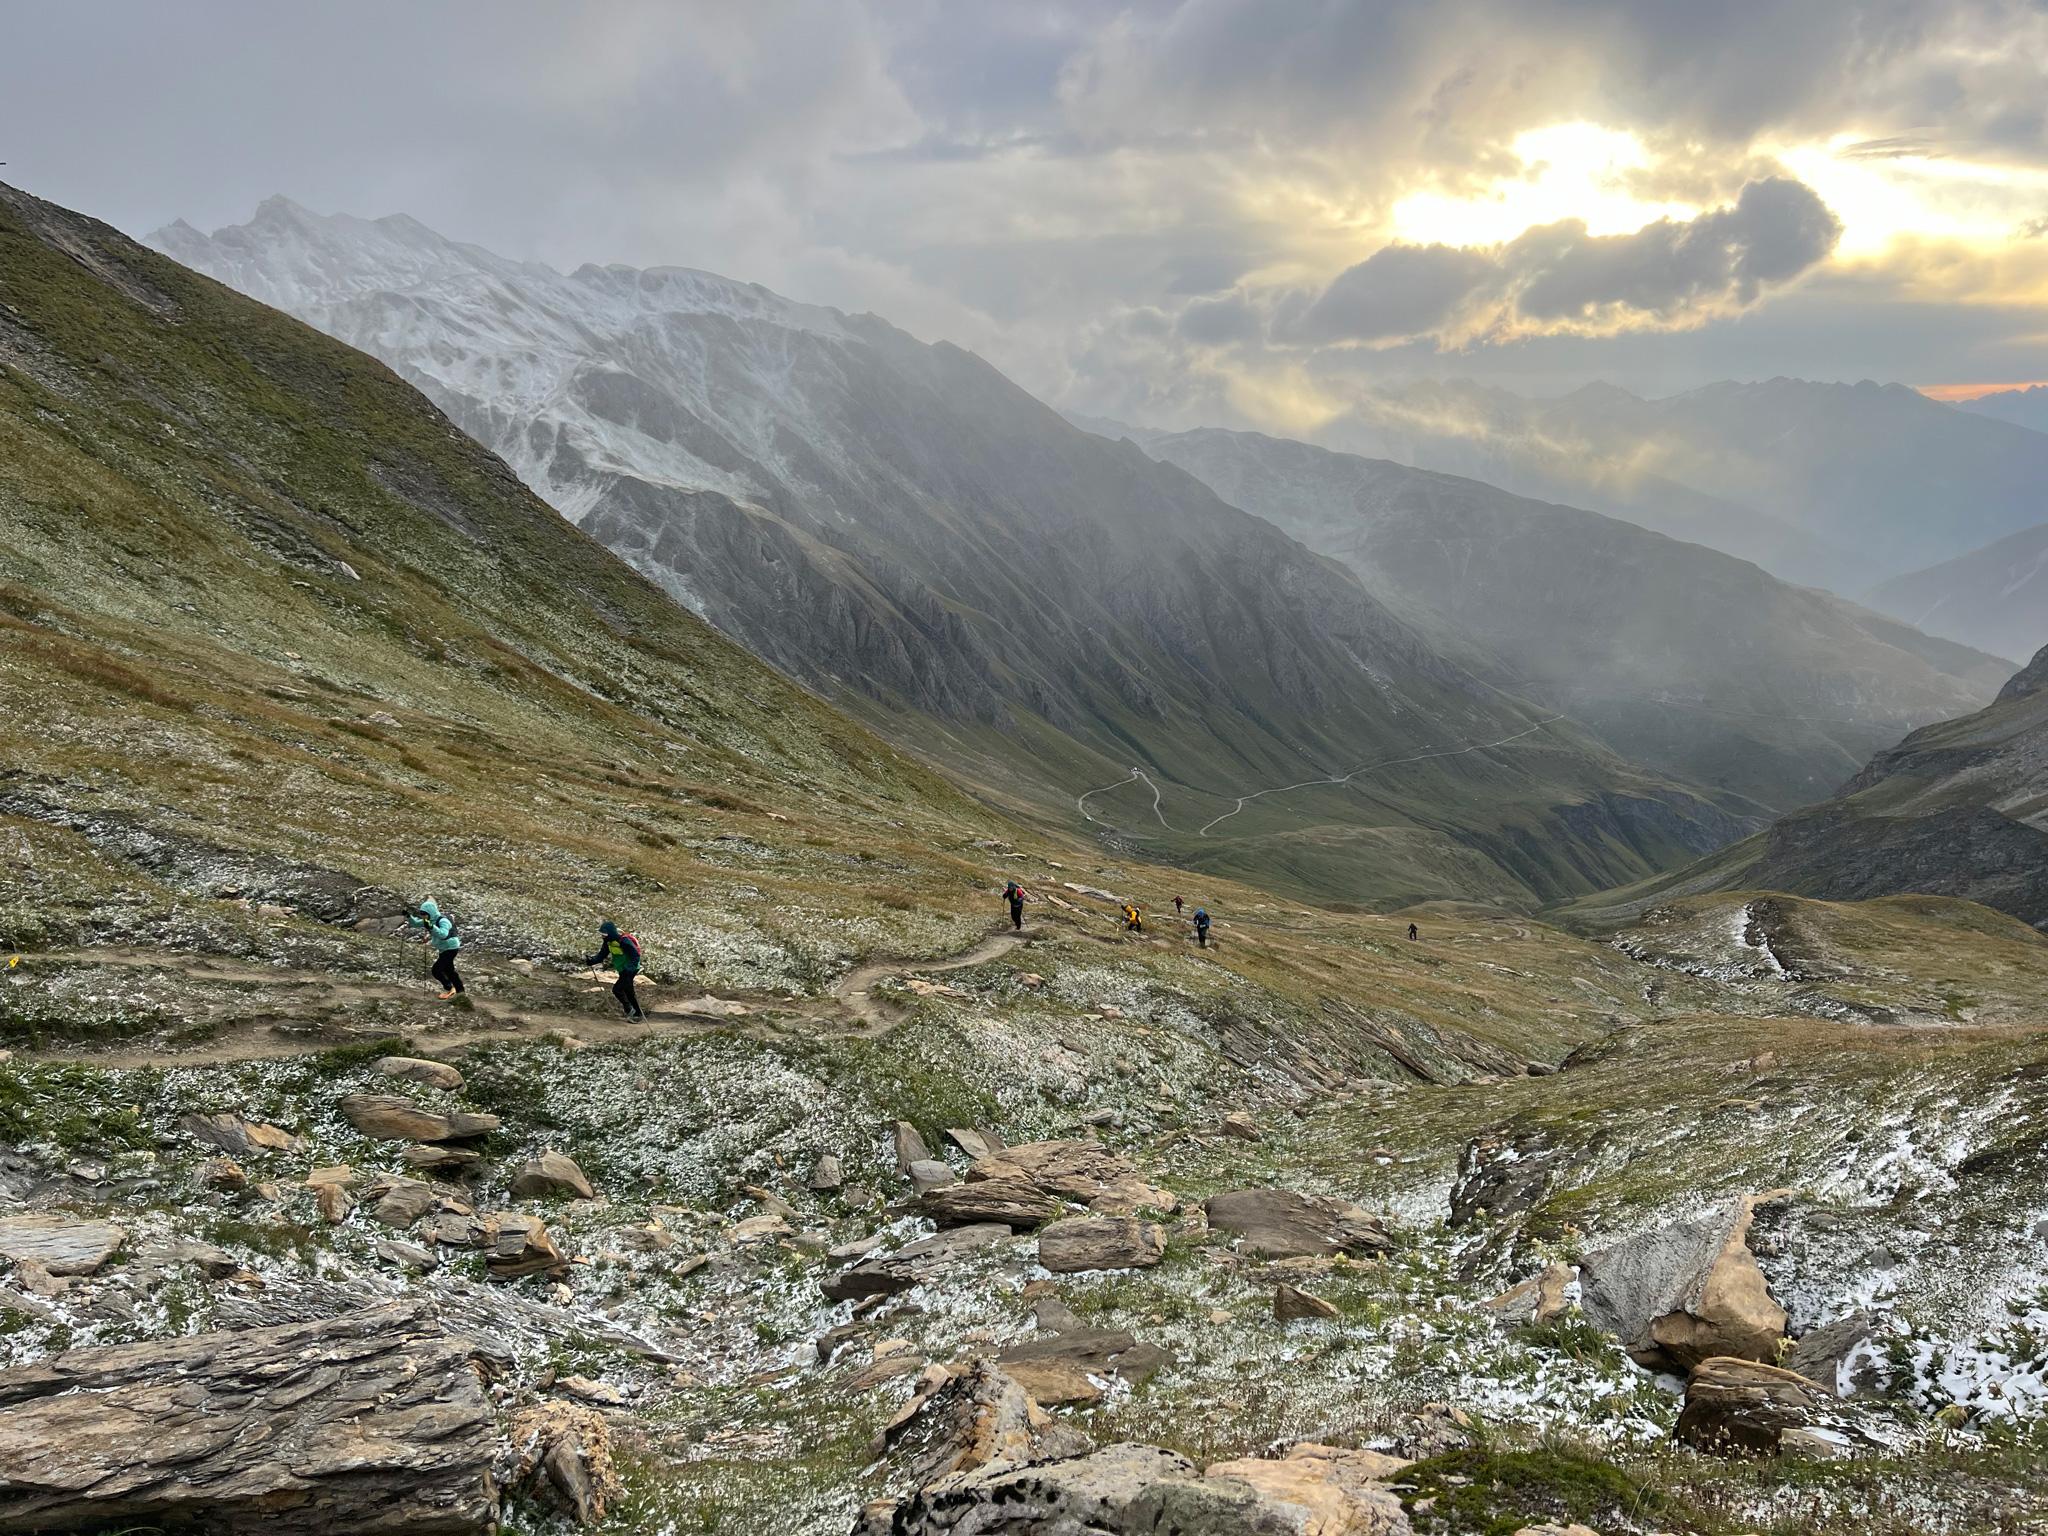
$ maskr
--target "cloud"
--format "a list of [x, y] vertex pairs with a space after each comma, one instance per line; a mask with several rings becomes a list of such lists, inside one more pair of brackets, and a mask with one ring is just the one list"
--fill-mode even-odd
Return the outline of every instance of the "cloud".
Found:
[[1660, 219], [1628, 235], [1592, 236], [1580, 219], [1539, 226], [1496, 248], [1471, 249], [1439, 245], [1389, 245], [1338, 275], [1276, 339], [1295, 344], [1372, 343], [1431, 336], [1450, 342], [1560, 329], [1602, 331], [1693, 322], [1753, 305], [1768, 288], [1788, 283], [1827, 257], [1840, 237], [1841, 223], [1809, 188], [1795, 180], [1776, 176], [1747, 183], [1734, 203], [1686, 221]]
[[1181, 336], [1197, 344], [1220, 347], [1253, 340], [1262, 335], [1265, 327], [1263, 317], [1238, 293], [1220, 298], [1198, 300], [1186, 306], [1177, 317], [1177, 329]]
[[1497, 287], [1503, 275], [1496, 257], [1485, 252], [1435, 244], [1426, 246], [1393, 244], [1341, 273], [1286, 330], [1284, 340], [1309, 343], [1350, 341], [1371, 342], [1434, 332], [1479, 295]]

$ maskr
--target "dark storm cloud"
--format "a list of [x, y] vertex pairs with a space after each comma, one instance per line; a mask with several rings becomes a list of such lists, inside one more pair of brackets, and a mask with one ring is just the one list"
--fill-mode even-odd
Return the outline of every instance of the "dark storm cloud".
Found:
[[[270, 0], [70, 0], [5, 9], [0, 43], [0, 174], [141, 234], [180, 216], [205, 227], [244, 220], [263, 197], [281, 191], [321, 211], [400, 212], [515, 258], [699, 265], [973, 346], [1042, 394], [1084, 409], [1129, 399], [1211, 410], [1258, 368], [1307, 370], [1318, 346], [1350, 358], [1408, 335], [1448, 337], [1477, 311], [1592, 331], [1619, 314], [1764, 335], [1827, 231], [1794, 201], [1753, 205], [1737, 189], [1775, 173], [1771, 144], [1854, 135], [1875, 168], [1913, 148], [2048, 166], [2048, 12], [2038, 0], [1127, 0], [616, 0], [595, 7], [530, 0], [380, 0], [278, 6]], [[1516, 134], [1572, 120], [1631, 130], [1648, 151], [1640, 195], [1717, 211], [1709, 220], [1610, 238], [1550, 225], [1490, 252], [1384, 249], [1390, 207], [1414, 190], [1465, 197], [1521, 174]], [[1915, 378], [1934, 360], [1923, 327], [1888, 328], [1873, 297], [1859, 346], [1897, 345], [1888, 374]], [[1526, 338], [1465, 331], [1459, 365], [1482, 374]], [[1571, 356], [1596, 361], [1620, 337], [1585, 338]]]
[[1775, 177], [1746, 185], [1734, 205], [1709, 211], [1689, 221], [1658, 220], [1631, 234], [1593, 237], [1579, 219], [1537, 227], [1491, 252], [1443, 246], [1389, 245], [1339, 275], [1278, 339], [1297, 343], [1374, 342], [1448, 332], [1516, 329], [1515, 322], [1596, 322], [1609, 313], [1663, 319], [1754, 304], [1766, 287], [1790, 281], [1825, 258], [1839, 239], [1842, 225], [1811, 190], [1797, 181]]
[[1429, 333], [1446, 323], [1476, 296], [1499, 287], [1503, 274], [1496, 258], [1483, 252], [1447, 246], [1390, 245], [1340, 274], [1287, 329], [1282, 339], [1296, 342], [1371, 341]]

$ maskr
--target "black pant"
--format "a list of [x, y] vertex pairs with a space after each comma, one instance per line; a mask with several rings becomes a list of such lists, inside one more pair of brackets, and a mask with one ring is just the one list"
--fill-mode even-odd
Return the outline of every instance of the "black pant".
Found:
[[1023, 902], [1013, 899], [1010, 903], [1010, 913], [1014, 929], [1021, 930], [1023, 906]]
[[638, 1016], [641, 1012], [635, 990], [636, 972], [623, 972], [618, 975], [612, 990], [615, 997], [628, 1017]]
[[441, 983], [444, 989], [460, 994], [466, 990], [456, 968], [457, 951], [447, 950], [438, 953], [431, 972], [432, 976]]
[[1207, 944], [1208, 928], [1199, 926], [1195, 929], [1199, 946], [1205, 948]]

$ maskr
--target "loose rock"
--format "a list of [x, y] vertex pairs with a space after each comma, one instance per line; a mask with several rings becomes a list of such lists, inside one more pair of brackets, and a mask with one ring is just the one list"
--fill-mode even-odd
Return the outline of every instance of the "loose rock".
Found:
[[1283, 1322], [1299, 1320], [1333, 1320], [1340, 1316], [1339, 1309], [1323, 1298], [1284, 1283], [1276, 1287], [1273, 1303], [1273, 1314], [1276, 1319]]
[[1271, 1258], [1326, 1257], [1342, 1253], [1355, 1255], [1383, 1251], [1393, 1246], [1391, 1237], [1381, 1220], [1359, 1206], [1333, 1197], [1308, 1195], [1282, 1189], [1246, 1189], [1212, 1196], [1204, 1205], [1210, 1227], [1234, 1234], [1244, 1250]]
[[378, 1071], [386, 1076], [401, 1078], [448, 1090], [460, 1090], [464, 1085], [464, 1077], [460, 1070], [448, 1063], [429, 1059], [397, 1056], [383, 1057], [376, 1063]]
[[578, 1165], [564, 1154], [549, 1150], [523, 1164], [515, 1174], [509, 1187], [512, 1198], [535, 1199], [558, 1197], [585, 1199], [595, 1199], [595, 1191]]
[[1165, 1255], [1165, 1235], [1162, 1226], [1129, 1217], [1081, 1217], [1054, 1222], [1039, 1233], [1038, 1254], [1040, 1265], [1056, 1274], [1108, 1269], [1148, 1268], [1157, 1265]]
[[410, 1100], [395, 1096], [357, 1093], [343, 1097], [338, 1106], [340, 1112], [356, 1130], [374, 1139], [421, 1142], [438, 1142], [469, 1139], [495, 1132], [501, 1124], [498, 1115], [463, 1112], [442, 1113], [423, 1108]]
[[52, 1214], [25, 1214], [0, 1218], [0, 1257], [17, 1263], [31, 1260], [53, 1276], [88, 1276], [96, 1273], [120, 1249], [126, 1234], [119, 1225]]

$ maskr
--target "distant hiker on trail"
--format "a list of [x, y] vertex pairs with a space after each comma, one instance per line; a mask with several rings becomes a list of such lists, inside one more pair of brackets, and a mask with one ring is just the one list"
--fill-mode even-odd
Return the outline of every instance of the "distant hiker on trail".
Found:
[[1125, 931], [1144, 933], [1141, 909], [1135, 903], [1125, 902], [1122, 908]]
[[1183, 897], [1176, 895], [1172, 898], [1175, 911], [1177, 916], [1181, 915], [1183, 910]]
[[1205, 908], [1198, 907], [1194, 913], [1193, 922], [1194, 930], [1199, 946], [1206, 949], [1211, 923], [1211, 919]]
[[1022, 923], [1023, 907], [1026, 901], [1031, 899], [1019, 883], [1013, 880], [1007, 883], [1003, 895], [1008, 904], [1013, 930], [1021, 931]]
[[636, 996], [635, 983], [641, 967], [641, 950], [634, 935], [621, 932], [612, 921], [604, 921], [599, 928], [601, 942], [599, 950], [583, 962], [586, 967], [607, 964], [617, 975], [612, 991], [628, 1020], [641, 1020], [644, 1016]]
[[439, 997], [445, 1002], [465, 993], [464, 984], [456, 969], [456, 958], [462, 942], [453, 920], [442, 913], [433, 899], [426, 899], [421, 902], [415, 912], [407, 913], [408, 923], [422, 930], [425, 939], [433, 944], [438, 953], [430, 973], [444, 988]]
[[1412, 921], [1408, 926], [1407, 938], [1411, 941], [1416, 941], [1419, 937], [1419, 931], [1417, 925]]

